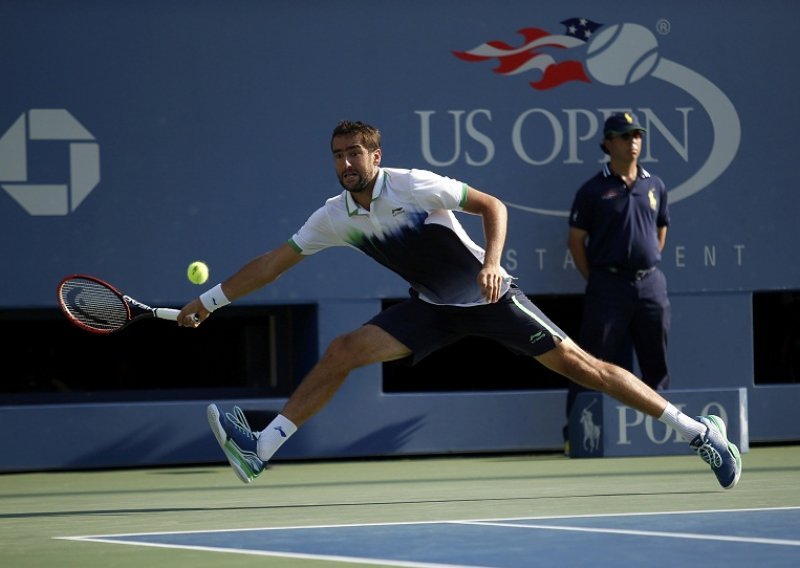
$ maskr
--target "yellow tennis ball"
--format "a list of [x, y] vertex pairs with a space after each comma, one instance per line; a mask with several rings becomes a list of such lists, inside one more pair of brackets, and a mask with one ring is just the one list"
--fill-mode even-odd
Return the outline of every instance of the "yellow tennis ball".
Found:
[[208, 280], [209, 274], [209, 268], [203, 261], [195, 261], [188, 266], [187, 275], [189, 281], [195, 284], [203, 284]]

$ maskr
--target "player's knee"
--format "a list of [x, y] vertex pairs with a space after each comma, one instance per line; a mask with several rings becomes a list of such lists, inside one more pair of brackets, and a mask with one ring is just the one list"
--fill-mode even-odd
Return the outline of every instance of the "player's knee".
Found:
[[568, 378], [584, 387], [596, 390], [604, 390], [606, 384], [611, 373], [609, 364], [596, 358], [573, 342], [564, 342], [559, 348], [559, 353], [563, 367], [563, 374]]
[[358, 354], [359, 350], [357, 344], [349, 334], [345, 334], [337, 337], [332, 340], [328, 346], [322, 359], [328, 364], [342, 370], [351, 370], [358, 366]]

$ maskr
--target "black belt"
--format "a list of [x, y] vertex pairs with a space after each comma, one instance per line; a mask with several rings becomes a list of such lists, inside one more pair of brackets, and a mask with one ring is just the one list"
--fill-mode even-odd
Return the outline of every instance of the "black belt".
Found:
[[611, 266], [606, 268], [606, 270], [612, 273], [621, 275], [635, 281], [639, 281], [645, 278], [655, 270], [655, 266], [645, 269], [633, 270], [627, 269], [623, 269], [616, 267]]

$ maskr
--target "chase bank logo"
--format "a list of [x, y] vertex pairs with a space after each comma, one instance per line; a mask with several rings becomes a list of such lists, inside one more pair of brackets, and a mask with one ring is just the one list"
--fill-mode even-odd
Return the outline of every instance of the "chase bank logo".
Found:
[[[22, 114], [0, 138], [0, 187], [31, 215], [40, 216], [62, 216], [73, 212], [97, 185], [100, 180], [99, 147], [93, 135], [65, 109], [31, 109]], [[62, 142], [67, 145], [69, 164], [68, 179], [61, 183], [36, 183], [34, 172], [29, 171], [29, 146], [45, 141]]]
[[[657, 38], [648, 28], [635, 23], [603, 24], [583, 18], [571, 18], [561, 22], [565, 28], [564, 33], [552, 33], [539, 28], [526, 28], [519, 31], [523, 38], [519, 45], [512, 45], [503, 41], [489, 41], [467, 50], [452, 52], [456, 57], [469, 63], [495, 62], [494, 72], [502, 76], [531, 75], [530, 87], [538, 91], [545, 91], [576, 81], [613, 87], [623, 87], [644, 80], [662, 81], [680, 89], [701, 104], [713, 128], [713, 144], [708, 155], [698, 169], [668, 192], [670, 203], [677, 202], [706, 188], [724, 172], [732, 162], [740, 145], [741, 129], [739, 117], [729, 98], [712, 82], [691, 69], [661, 56]], [[534, 213], [567, 217], [568, 211], [510, 203], [506, 205]], [[597, 118], [592, 116], [592, 129], [597, 132]], [[647, 112], [640, 112], [646, 121], [652, 118]], [[518, 154], [524, 151], [517, 147]]]

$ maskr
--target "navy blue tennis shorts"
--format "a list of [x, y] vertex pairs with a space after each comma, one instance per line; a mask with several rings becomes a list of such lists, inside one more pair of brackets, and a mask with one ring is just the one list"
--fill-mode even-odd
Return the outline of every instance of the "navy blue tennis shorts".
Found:
[[553, 349], [556, 345], [556, 340], [562, 340], [568, 336], [556, 325], [516, 286], [512, 287], [497, 303], [467, 307], [447, 306], [431, 304], [414, 297], [409, 298], [382, 311], [366, 323], [378, 326], [404, 344], [413, 352], [411, 363], [416, 363], [433, 352], [466, 337], [484, 337], [498, 342], [517, 354], [537, 356]]

